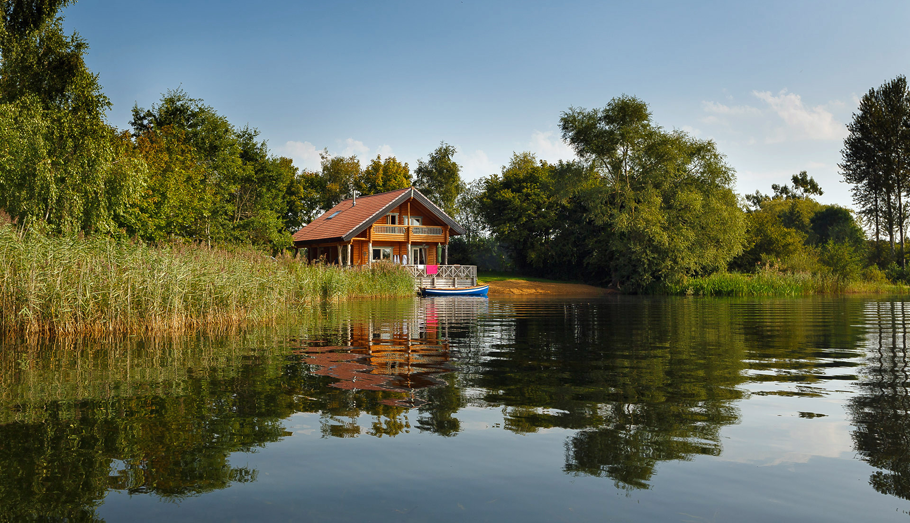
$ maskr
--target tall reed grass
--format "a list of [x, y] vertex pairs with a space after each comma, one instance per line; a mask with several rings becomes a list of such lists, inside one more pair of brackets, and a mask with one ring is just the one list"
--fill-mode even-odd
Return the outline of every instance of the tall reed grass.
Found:
[[903, 285], [879, 281], [843, 280], [830, 274], [818, 273], [793, 273], [764, 270], [754, 274], [747, 274], [719, 272], [708, 276], [690, 278], [679, 284], [667, 284], [663, 290], [667, 294], [677, 295], [746, 297], [753, 296], [798, 296], [818, 294], [899, 294], [906, 293], [908, 288]]
[[187, 245], [156, 247], [132, 244], [100, 237], [86, 238], [49, 236], [39, 233], [29, 233], [20, 238], [13, 226], [0, 226], [0, 328], [9, 333], [46, 334], [132, 333], [270, 322], [320, 301], [362, 297], [388, 297], [413, 295], [415, 289], [412, 277], [395, 266], [380, 266], [363, 270], [353, 270], [332, 266], [308, 265], [289, 257], [272, 258], [252, 249], [223, 250]]

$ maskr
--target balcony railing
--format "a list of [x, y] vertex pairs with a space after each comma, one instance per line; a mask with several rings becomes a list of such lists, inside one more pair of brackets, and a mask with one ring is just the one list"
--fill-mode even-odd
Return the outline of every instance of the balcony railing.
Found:
[[413, 226], [411, 229], [413, 235], [442, 235], [443, 231], [442, 227], [420, 226]]
[[385, 225], [376, 225], [373, 229], [374, 234], [391, 235], [406, 235], [409, 228], [410, 228], [412, 235], [429, 236], [443, 236], [443, 228], [435, 226], [407, 226]]
[[378, 234], [401, 234], [403, 235], [407, 233], [407, 226], [389, 226], [381, 225], [374, 227], [374, 232]]

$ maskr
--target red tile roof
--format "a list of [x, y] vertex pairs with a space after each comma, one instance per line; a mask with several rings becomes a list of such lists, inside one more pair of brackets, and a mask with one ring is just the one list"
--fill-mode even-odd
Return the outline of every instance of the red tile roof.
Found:
[[410, 188], [406, 188], [374, 195], [356, 198], [356, 205], [349, 199], [341, 202], [306, 226], [297, 231], [293, 236], [294, 242], [335, 239], [340, 239], [348, 233], [365, 223], [404, 193], [410, 191]]
[[347, 241], [373, 223], [403, 201], [407, 200], [411, 195], [451, 227], [452, 235], [465, 234], [461, 226], [414, 188], [406, 188], [380, 194], [358, 197], [355, 204], [349, 199], [341, 202], [306, 226], [297, 231], [293, 236], [294, 243], [336, 241]]

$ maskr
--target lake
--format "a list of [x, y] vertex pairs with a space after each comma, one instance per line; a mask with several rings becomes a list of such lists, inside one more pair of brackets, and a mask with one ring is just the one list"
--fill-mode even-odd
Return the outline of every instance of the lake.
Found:
[[103, 340], [7, 341], [0, 353], [0, 521], [42, 520], [97, 521], [686, 521], [907, 521], [910, 508], [910, 406], [907, 331], [910, 303], [883, 298], [711, 299], [618, 296], [599, 299], [540, 299], [526, 300], [451, 298], [368, 301], [313, 308], [292, 324], [189, 336]]

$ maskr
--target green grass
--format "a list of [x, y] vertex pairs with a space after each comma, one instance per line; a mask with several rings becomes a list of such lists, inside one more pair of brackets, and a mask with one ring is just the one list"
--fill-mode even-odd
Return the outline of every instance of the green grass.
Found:
[[478, 284], [484, 284], [492, 282], [501, 281], [513, 280], [534, 282], [555, 283], [583, 283], [578, 281], [573, 281], [555, 280], [519, 275], [514, 273], [487, 271], [478, 271]]
[[787, 273], [772, 271], [763, 271], [756, 274], [726, 273], [717, 273], [704, 277], [689, 278], [683, 283], [665, 286], [664, 293], [674, 295], [717, 296], [800, 296], [818, 294], [903, 294], [909, 290], [905, 285], [884, 282], [858, 281], [844, 281], [827, 274]]
[[14, 226], [0, 226], [0, 328], [8, 333], [45, 334], [134, 333], [273, 322], [313, 303], [359, 297], [389, 297], [414, 295], [414, 283], [411, 276], [398, 267], [381, 265], [361, 270], [309, 265], [288, 257], [273, 258], [253, 249], [220, 250], [190, 245], [155, 247], [120, 242], [105, 238], [54, 237], [32, 232], [19, 238]]

